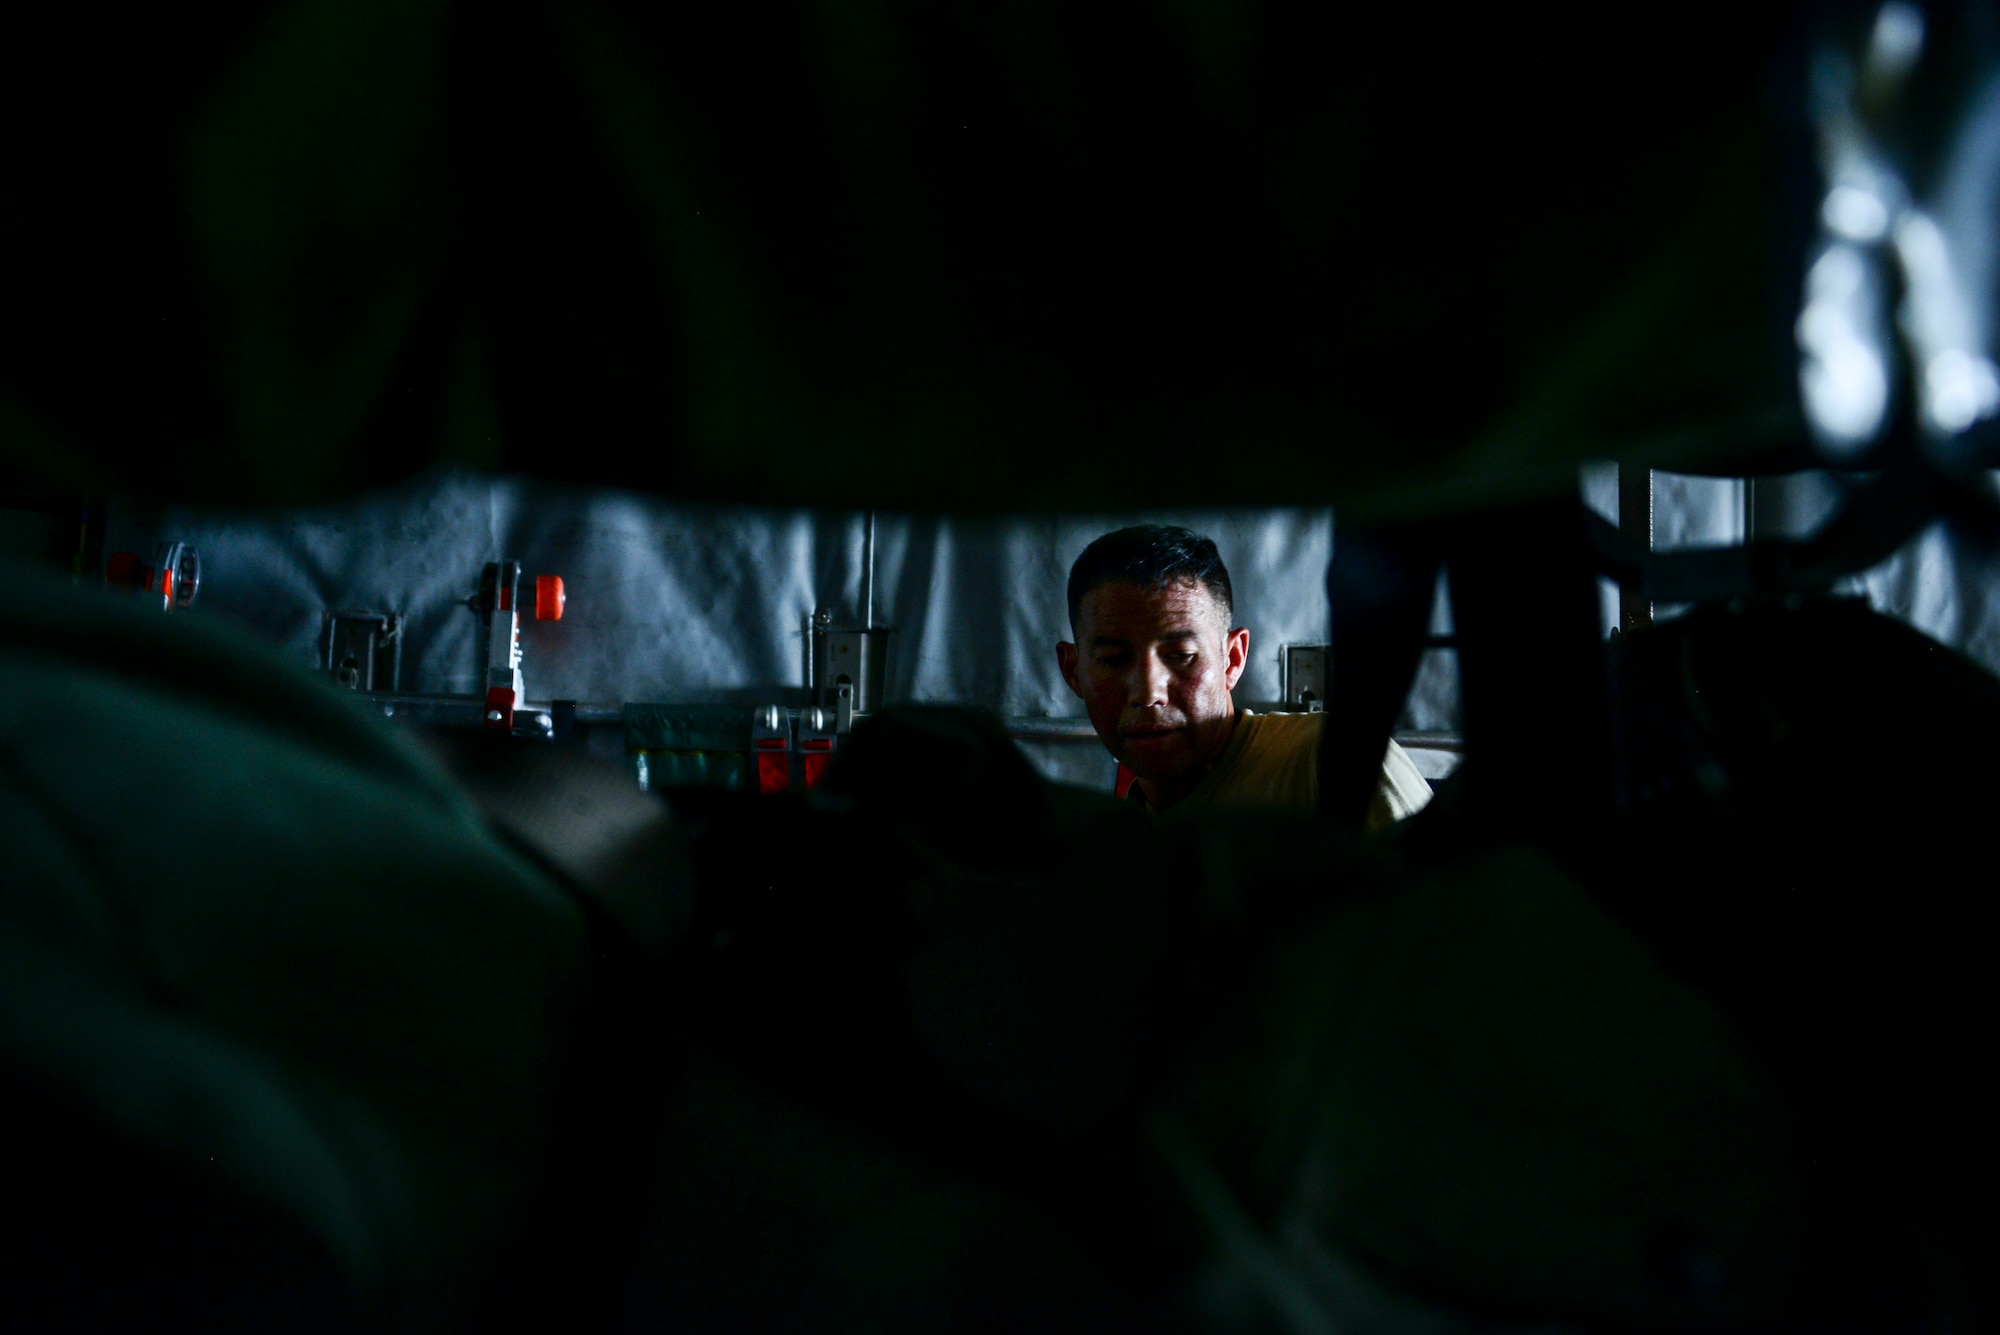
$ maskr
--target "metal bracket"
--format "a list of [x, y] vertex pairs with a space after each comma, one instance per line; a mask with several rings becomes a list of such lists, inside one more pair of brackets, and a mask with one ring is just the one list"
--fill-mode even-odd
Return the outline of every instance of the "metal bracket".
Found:
[[[485, 627], [482, 662], [485, 726], [504, 731], [515, 731], [517, 710], [523, 713], [530, 735], [552, 736], [557, 731], [554, 716], [545, 710], [528, 714], [521, 664], [520, 622], [523, 612], [521, 563], [505, 560], [485, 565], [478, 592], [467, 602], [481, 617]], [[566, 602], [566, 592], [561, 577], [544, 575], [533, 580], [531, 607], [536, 620], [561, 620]]]
[[835, 714], [837, 732], [846, 733], [855, 719], [878, 711], [885, 699], [891, 628], [879, 627], [856, 630], [830, 630], [824, 617], [816, 617], [813, 629], [813, 703]]
[[1284, 665], [1283, 700], [1287, 709], [1299, 712], [1314, 713], [1324, 712], [1327, 695], [1327, 669], [1329, 645], [1292, 645], [1285, 648]]
[[519, 631], [519, 592], [521, 569], [518, 561], [491, 562], [483, 570], [477, 605], [486, 627], [482, 673], [485, 701], [484, 723], [490, 728], [512, 732], [515, 711], [525, 703]]
[[323, 615], [322, 666], [340, 684], [354, 691], [393, 692], [398, 689], [400, 670], [400, 618], [397, 614], [366, 611], [328, 611]]

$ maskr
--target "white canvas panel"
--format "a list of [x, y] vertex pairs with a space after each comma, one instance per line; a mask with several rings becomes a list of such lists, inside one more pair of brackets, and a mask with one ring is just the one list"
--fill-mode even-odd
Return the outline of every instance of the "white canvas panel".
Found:
[[[479, 622], [465, 605], [487, 560], [518, 558], [527, 574], [561, 574], [570, 599], [562, 622], [523, 621], [524, 668], [531, 696], [596, 702], [804, 703], [808, 620], [824, 607], [838, 627], [862, 623], [863, 515], [688, 506], [621, 492], [545, 488], [525, 481], [454, 474], [326, 509], [280, 514], [113, 511], [107, 547], [145, 552], [163, 538], [194, 544], [204, 559], [203, 610], [237, 620], [311, 664], [319, 660], [323, 613], [337, 609], [389, 612], [404, 617], [403, 691], [469, 694], [478, 686]], [[882, 515], [875, 528], [874, 620], [893, 629], [889, 698], [976, 703], [1010, 716], [1075, 717], [1082, 712], [1055, 669], [1054, 643], [1068, 635], [1065, 587], [1069, 564], [1091, 538], [1134, 517], [960, 519]], [[1251, 629], [1252, 655], [1239, 694], [1248, 703], [1274, 702], [1281, 694], [1282, 645], [1326, 639], [1324, 572], [1331, 552], [1332, 522], [1325, 509], [1145, 515], [1188, 524], [1216, 538], [1235, 583], [1238, 621]]]

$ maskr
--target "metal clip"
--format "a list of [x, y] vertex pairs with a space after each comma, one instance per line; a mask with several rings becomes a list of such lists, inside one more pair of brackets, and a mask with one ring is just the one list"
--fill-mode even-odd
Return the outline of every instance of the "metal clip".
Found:
[[340, 684], [354, 691], [397, 691], [400, 663], [400, 618], [394, 614], [368, 611], [329, 611], [323, 614], [323, 667]]

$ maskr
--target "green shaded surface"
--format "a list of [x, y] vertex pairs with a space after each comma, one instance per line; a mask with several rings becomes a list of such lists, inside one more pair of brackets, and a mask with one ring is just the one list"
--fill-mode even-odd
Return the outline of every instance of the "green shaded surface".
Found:
[[750, 749], [751, 709], [741, 706], [627, 704], [624, 709], [627, 745], [630, 750], [663, 751], [746, 751]]
[[709, 788], [739, 791], [756, 787], [751, 752], [751, 710], [741, 706], [626, 704], [625, 709], [626, 743], [636, 765], [643, 762], [646, 786], [654, 791], [674, 788]]
[[[332, 1276], [364, 1322], [392, 1328], [458, 1326], [502, 1291], [545, 1188], [552, 1107], [569, 1074], [565, 1040], [588, 997], [583, 918], [564, 892], [499, 844], [440, 773], [319, 681], [197, 615], [163, 616], [129, 600], [9, 572], [0, 624], [0, 973], [0, 1052], [8, 1081], [33, 1106], [58, 1110], [69, 1141], [12, 1149], [11, 1190], [51, 1174], [69, 1199], [92, 1199], [112, 1230], [144, 1200], [150, 1173], [200, 1178], [172, 1196], [191, 1202], [187, 1232], [159, 1245], [186, 1251], [175, 1293], [217, 1296], [263, 1284], [270, 1258], [231, 1249], [229, 1220], [260, 1219], [282, 1254]], [[62, 1294], [65, 1267], [11, 1280], [15, 1304]], [[74, 1278], [129, 1305], [125, 1318], [173, 1298]], [[316, 1290], [279, 1290], [274, 1322]], [[145, 1171], [104, 1176], [128, 1161]]]
[[750, 756], [741, 752], [649, 751], [635, 753], [644, 759], [647, 789], [654, 791], [676, 788], [710, 788], [741, 792], [752, 787]]

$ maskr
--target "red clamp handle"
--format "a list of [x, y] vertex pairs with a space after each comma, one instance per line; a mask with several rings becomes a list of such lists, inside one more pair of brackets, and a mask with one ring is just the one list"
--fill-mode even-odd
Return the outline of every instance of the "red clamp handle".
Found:
[[543, 575], [536, 577], [535, 602], [535, 616], [537, 620], [548, 621], [561, 620], [566, 604], [565, 584], [560, 576]]

